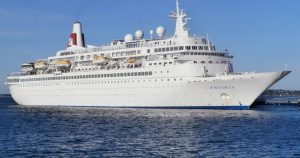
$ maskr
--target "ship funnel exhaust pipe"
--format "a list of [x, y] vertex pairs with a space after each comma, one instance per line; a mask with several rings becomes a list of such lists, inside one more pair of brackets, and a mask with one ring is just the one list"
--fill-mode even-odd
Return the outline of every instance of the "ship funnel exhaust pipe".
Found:
[[67, 46], [68, 47], [85, 47], [84, 33], [83, 35], [82, 31], [81, 24], [80, 22], [75, 22], [73, 26], [73, 30], [71, 34], [70, 35], [69, 42]]

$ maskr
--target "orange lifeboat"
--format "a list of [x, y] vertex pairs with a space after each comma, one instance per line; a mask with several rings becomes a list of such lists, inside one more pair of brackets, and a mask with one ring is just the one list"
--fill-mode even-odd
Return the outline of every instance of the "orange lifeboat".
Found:
[[34, 68], [39, 69], [46, 69], [48, 67], [48, 63], [45, 61], [38, 61], [34, 63]]
[[93, 64], [107, 64], [108, 63], [108, 59], [102, 55], [95, 55], [93, 58]]
[[137, 60], [133, 58], [129, 58], [131, 59], [128, 59], [128, 63], [131, 64], [137, 63], [136, 62]]
[[55, 65], [59, 68], [69, 68], [71, 66], [71, 62], [68, 60], [63, 59], [61, 60], [57, 60], [55, 63]]

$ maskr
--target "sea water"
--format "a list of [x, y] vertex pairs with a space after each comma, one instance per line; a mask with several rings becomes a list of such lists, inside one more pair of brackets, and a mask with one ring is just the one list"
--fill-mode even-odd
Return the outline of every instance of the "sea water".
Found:
[[124, 109], [102, 108], [64, 107], [27, 107], [16, 105], [0, 105], [0, 157], [300, 157], [300, 107], [296, 106], [259, 106], [250, 110], [241, 111], [237, 110], [200, 110], [194, 109], [190, 110], [178, 109]]

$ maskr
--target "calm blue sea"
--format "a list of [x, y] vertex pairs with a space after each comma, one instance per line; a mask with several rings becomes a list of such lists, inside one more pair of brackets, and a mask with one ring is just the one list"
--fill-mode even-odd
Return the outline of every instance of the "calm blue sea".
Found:
[[61, 107], [25, 107], [21, 106], [4, 104], [0, 106], [0, 157], [248, 157], [300, 157], [300, 107], [294, 106], [259, 106], [251, 110], [240, 111], [220, 110], [202, 110], [150, 109], [116, 109]]

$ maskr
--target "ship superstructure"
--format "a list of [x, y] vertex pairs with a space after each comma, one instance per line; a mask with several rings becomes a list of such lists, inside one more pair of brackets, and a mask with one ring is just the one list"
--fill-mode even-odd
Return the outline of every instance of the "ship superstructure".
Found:
[[232, 62], [233, 56], [226, 51], [218, 51], [213, 43], [206, 37], [190, 36], [186, 26], [189, 18], [186, 12], [179, 7], [178, 1], [176, 1], [176, 10], [169, 15], [177, 21], [174, 35], [169, 38], [165, 37], [165, 27], [159, 26], [156, 30], [157, 35], [154, 39], [152, 30], [150, 39], [144, 39], [144, 33], [140, 30], [136, 31], [135, 35], [127, 34], [123, 40], [114, 40], [110, 44], [99, 46], [86, 45], [80, 21], [75, 23], [66, 49], [58, 52], [55, 56], [22, 65], [21, 72], [10, 74], [7, 78], [6, 84], [16, 102], [21, 105], [62, 106], [92, 106], [115, 107], [169, 107], [197, 108], [201, 107], [208, 108], [227, 108], [248, 109], [257, 97], [269, 87], [288, 74], [290, 71], [258, 73], [251, 72], [235, 73]]

